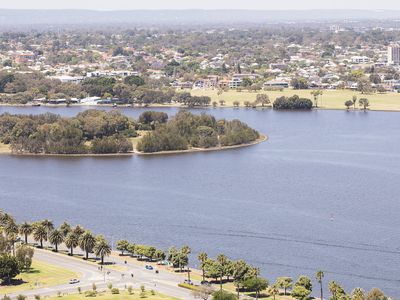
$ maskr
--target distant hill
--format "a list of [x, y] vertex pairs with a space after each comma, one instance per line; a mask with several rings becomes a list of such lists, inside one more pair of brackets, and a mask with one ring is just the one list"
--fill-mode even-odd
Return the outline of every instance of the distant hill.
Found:
[[400, 11], [392, 10], [280, 10], [270, 11], [248, 10], [145, 10], [123, 11], [102, 11], [80, 10], [12, 10], [0, 9], [0, 26], [7, 27], [16, 27], [30, 25], [81, 25], [86, 24], [90, 25], [111, 24], [157, 25], [162, 24], [178, 25], [215, 24], [239, 24], [252, 23], [256, 24], [265, 23], [290, 22], [302, 22], [358, 20], [387, 20], [400, 19]]

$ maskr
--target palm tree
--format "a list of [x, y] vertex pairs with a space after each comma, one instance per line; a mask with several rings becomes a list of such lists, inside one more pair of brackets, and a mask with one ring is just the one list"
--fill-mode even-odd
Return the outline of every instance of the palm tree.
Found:
[[337, 293], [339, 285], [334, 281], [330, 281], [328, 286], [329, 290], [332, 295], [332, 299], [335, 300], [337, 300]]
[[79, 241], [79, 245], [82, 250], [85, 251], [85, 258], [87, 261], [90, 252], [92, 252], [94, 247], [96, 244], [96, 239], [90, 231], [86, 231], [80, 236]]
[[85, 229], [79, 225], [78, 225], [72, 230], [77, 236], [81, 236], [85, 231]]
[[35, 226], [35, 228], [33, 232], [33, 236], [35, 240], [40, 242], [40, 248], [43, 248], [43, 241], [47, 241], [47, 231], [45, 227], [43, 225], [39, 224], [40, 225]]
[[204, 282], [205, 280], [205, 266], [207, 259], [208, 261], [208, 257], [207, 253], [203, 252], [202, 252], [198, 254], [198, 259], [200, 262], [200, 266], [202, 270], [202, 276]]
[[220, 289], [222, 292], [223, 275], [224, 277], [225, 273], [224, 270], [227, 263], [228, 263], [228, 258], [223, 254], [221, 254], [217, 256], [217, 261], [220, 265]]
[[19, 230], [18, 226], [15, 222], [13, 218], [10, 218], [4, 226], [3, 230], [6, 235], [6, 239], [12, 246], [12, 252], [14, 256], [15, 254], [15, 243], [17, 240], [17, 236], [19, 232]]
[[362, 288], [357, 288], [355, 289], [354, 289], [351, 296], [351, 300], [365, 300], [366, 296], [365, 298], [365, 293]]
[[181, 252], [182, 255], [187, 258], [187, 268], [188, 280], [190, 283], [190, 275], [189, 260], [188, 256], [191, 252], [191, 248], [188, 246], [186, 245], [182, 247]]
[[65, 238], [71, 231], [72, 230], [70, 224], [69, 224], [66, 222], [65, 222], [61, 225], [60, 225], [59, 229], [62, 233]]
[[50, 232], [54, 229], [54, 225], [53, 221], [46, 219], [40, 222], [42, 226], [46, 229], [47, 235], [47, 239], [49, 236]]
[[104, 263], [104, 257], [110, 255], [112, 250], [110, 245], [105, 239], [103, 236], [99, 236], [97, 239], [96, 246], [95, 244], [94, 249], [96, 256], [101, 258], [101, 265], [105, 264]]
[[66, 237], [64, 243], [65, 241], [65, 245], [70, 249], [70, 256], [73, 256], [73, 249], [76, 248], [79, 244], [79, 237], [76, 233], [72, 232], [70, 232]]
[[19, 233], [22, 235], [24, 235], [25, 243], [26, 245], [28, 242], [28, 236], [33, 233], [33, 229], [32, 225], [26, 222], [25, 222], [21, 224], [19, 228]]
[[276, 295], [279, 295], [279, 289], [274, 285], [273, 285], [268, 289], [268, 293], [272, 296], [273, 296], [273, 298], [274, 300], [276, 299]]
[[322, 282], [324, 277], [324, 272], [320, 270], [321, 271], [317, 271], [316, 275], [316, 279], [320, 285], [320, 294], [321, 298], [319, 299], [323, 300], [323, 286]]
[[58, 245], [62, 243], [64, 241], [64, 237], [63, 233], [59, 230], [55, 229], [57, 230], [54, 230], [50, 233], [49, 238], [50, 243], [54, 245], [55, 247], [55, 252], [58, 252]]
[[357, 97], [355, 94], [352, 98], [353, 105], [354, 109], [356, 109]]

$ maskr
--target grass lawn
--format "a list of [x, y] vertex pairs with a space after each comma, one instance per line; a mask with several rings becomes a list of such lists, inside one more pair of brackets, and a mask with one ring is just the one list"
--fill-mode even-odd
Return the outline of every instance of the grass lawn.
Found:
[[73, 278], [77, 278], [80, 276], [74, 272], [48, 264], [35, 260], [34, 260], [30, 271], [25, 273], [21, 273], [16, 279], [21, 279], [22, 283], [17, 285], [9, 286], [0, 286], [0, 294], [6, 294], [15, 293], [21, 291], [31, 290], [33, 289], [53, 286], [68, 283], [69, 279]]
[[[121, 291], [121, 293], [117, 295], [112, 295], [108, 292], [104, 293], [98, 293], [98, 295], [93, 299], [109, 300], [123, 300], [127, 299], [136, 300], [140, 299], [159, 300], [177, 300], [177, 298], [174, 298], [157, 293], [154, 294], [156, 295], [152, 295], [150, 291], [145, 291], [146, 297], [141, 299], [140, 294], [141, 292], [137, 290], [136, 289], [132, 295], [129, 295], [126, 291]], [[84, 293], [80, 294], [66, 295], [60, 297], [48, 298], [45, 299], [52, 300], [59, 300], [57, 299], [70, 300], [92, 299], [94, 298], [90, 297], [91, 298], [85, 297]]]
[[[319, 107], [329, 109], [346, 109], [344, 102], [348, 100], [352, 99], [353, 95], [357, 95], [358, 99], [364, 97], [369, 99], [371, 110], [393, 110], [400, 111], [400, 93], [388, 93], [382, 94], [376, 93], [363, 95], [358, 92], [347, 90], [324, 90], [322, 96], [319, 101]], [[283, 96], [291, 96], [295, 94], [313, 100], [311, 93], [312, 90], [298, 90], [286, 89], [283, 91], [269, 91], [251, 92], [245, 91], [239, 92], [231, 90], [220, 95], [217, 94], [218, 90], [192, 90], [191, 94], [195, 96], [207, 96], [211, 97], [212, 101], [217, 101], [219, 107], [219, 100], [223, 100], [226, 102], [226, 106], [233, 106], [233, 101], [239, 101], [242, 108], [244, 106], [243, 101], [254, 101], [259, 93], [267, 94], [272, 102], [278, 97]]]

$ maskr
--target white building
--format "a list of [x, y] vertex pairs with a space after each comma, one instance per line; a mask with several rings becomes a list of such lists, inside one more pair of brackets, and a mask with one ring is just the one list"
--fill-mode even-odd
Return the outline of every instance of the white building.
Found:
[[388, 64], [392, 64], [390, 65], [396, 64], [400, 64], [400, 46], [398, 45], [390, 45], [388, 48]]
[[363, 64], [370, 63], [370, 58], [365, 56], [355, 56], [351, 57], [351, 62], [355, 64]]

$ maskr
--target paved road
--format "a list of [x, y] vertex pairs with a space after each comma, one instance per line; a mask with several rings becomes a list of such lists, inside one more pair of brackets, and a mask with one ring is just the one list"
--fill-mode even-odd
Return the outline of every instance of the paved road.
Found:
[[[71, 270], [72, 271], [81, 274], [80, 283], [72, 285], [68, 283], [62, 285], [45, 288], [39, 288], [34, 290], [8, 295], [12, 298], [16, 298], [17, 294], [23, 294], [29, 297], [36, 295], [45, 296], [56, 296], [58, 292], [65, 293], [77, 293], [77, 288], [81, 287], [82, 291], [91, 289], [94, 282], [99, 290], [106, 289], [109, 282], [113, 283], [113, 287], [123, 288], [131, 284], [134, 288], [139, 288], [143, 283], [147, 290], [155, 290], [163, 294], [181, 299], [190, 300], [195, 299], [189, 290], [180, 288], [176, 285], [183, 280], [182, 276], [178, 275], [162, 270], [157, 274], [153, 271], [146, 270], [143, 266], [129, 262], [125, 264], [124, 259], [114, 255], [111, 259], [115, 262], [115, 266], [120, 267], [121, 271], [113, 269], [109, 269], [101, 271], [98, 265], [79, 259], [70, 257], [66, 255], [54, 253], [46, 250], [36, 249], [34, 259], [47, 263]], [[134, 275], [133, 279], [130, 274]]]

